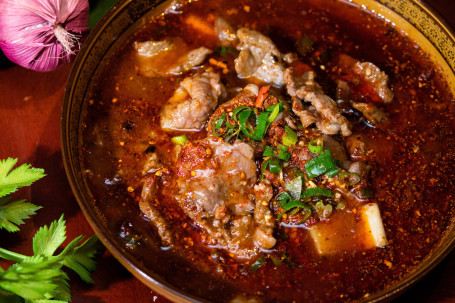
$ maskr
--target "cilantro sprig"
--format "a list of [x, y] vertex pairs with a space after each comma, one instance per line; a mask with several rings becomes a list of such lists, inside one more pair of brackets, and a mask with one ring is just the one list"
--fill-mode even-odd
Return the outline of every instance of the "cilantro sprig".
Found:
[[24, 224], [24, 220], [35, 214], [37, 210], [41, 209], [42, 207], [26, 202], [26, 200], [13, 200], [9, 195], [17, 190], [21, 187], [28, 186], [34, 182], [45, 176], [43, 169], [35, 168], [28, 164], [21, 165], [13, 170], [13, 167], [17, 164], [17, 159], [9, 158], [0, 161], [0, 229], [3, 228], [11, 232], [19, 231], [18, 225]]
[[101, 247], [101, 243], [95, 235], [89, 238], [81, 244], [84, 237], [80, 236], [71, 241], [59, 254], [54, 255], [57, 250], [63, 243], [66, 239], [66, 223], [62, 215], [58, 221], [56, 220], [51, 223], [49, 227], [45, 226], [40, 228], [35, 235], [33, 239], [33, 256], [28, 256], [12, 252], [6, 249], [0, 248], [0, 258], [18, 262], [4, 271], [0, 272], [0, 287], [5, 290], [14, 293], [27, 300], [48, 300], [52, 298], [65, 301], [70, 301], [70, 294], [68, 282], [68, 277], [62, 269], [64, 266], [69, 268], [76, 272], [82, 280], [88, 283], [93, 283], [90, 273], [95, 269], [96, 265], [94, 258]]
[[[60, 249], [66, 239], [66, 223], [62, 214], [60, 219], [54, 221], [48, 226], [41, 227], [36, 233], [33, 239], [33, 256], [24, 255], [0, 248], [0, 258], [16, 262], [5, 270], [0, 267], [0, 302], [21, 302], [44, 303], [67, 302], [71, 300], [70, 288], [68, 283], [69, 277], [63, 270], [64, 266], [76, 272], [82, 280], [88, 283], [93, 283], [90, 273], [96, 268], [95, 257], [102, 245], [96, 235], [90, 237], [83, 243], [84, 236], [75, 237], [65, 248]], [[41, 207], [21, 200], [12, 200], [9, 195], [21, 187], [30, 185], [35, 181], [45, 176], [44, 170], [31, 167], [26, 163], [13, 170], [18, 160], [9, 158], [0, 162], [0, 227], [12, 232], [19, 230], [17, 225], [24, 224], [23, 220], [34, 214]]]

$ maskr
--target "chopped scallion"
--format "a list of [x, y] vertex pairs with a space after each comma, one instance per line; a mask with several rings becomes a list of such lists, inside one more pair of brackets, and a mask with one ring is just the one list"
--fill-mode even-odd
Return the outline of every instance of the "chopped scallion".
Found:
[[289, 126], [285, 126], [285, 130], [286, 134], [282, 137], [283, 143], [283, 145], [287, 146], [291, 146], [296, 144], [298, 140], [298, 138], [296, 132], [292, 130]]
[[250, 266], [248, 270], [250, 272], [254, 272], [258, 270], [256, 269], [258, 269], [265, 263], [265, 259], [266, 260], [264, 255], [256, 261]]
[[326, 149], [326, 150], [319, 155], [320, 156], [315, 157], [309, 161], [305, 165], [305, 169], [307, 173], [309, 179], [319, 176], [326, 173], [331, 177], [335, 176], [339, 171], [334, 160], [330, 150]]
[[329, 190], [324, 188], [308, 188], [304, 190], [303, 191], [301, 194], [301, 198], [304, 199], [309, 198], [313, 196], [324, 196], [333, 197], [333, 195], [332, 191]]
[[323, 151], [323, 140], [322, 138], [318, 138], [318, 139], [313, 140], [309, 142], [308, 147], [310, 151], [310, 152], [319, 154], [320, 153]]
[[183, 145], [187, 142], [188, 142], [188, 137], [185, 135], [180, 135], [178, 136], [172, 137], [171, 140], [174, 144]]
[[350, 186], [353, 185], [355, 185], [359, 183], [361, 179], [359, 175], [359, 174], [351, 172], [342, 172], [341, 174], [340, 172], [339, 178], [340, 182], [342, 182]]
[[303, 179], [300, 175], [292, 180], [286, 183], [285, 186], [286, 190], [290, 193], [291, 197], [296, 200], [300, 199], [302, 191]]

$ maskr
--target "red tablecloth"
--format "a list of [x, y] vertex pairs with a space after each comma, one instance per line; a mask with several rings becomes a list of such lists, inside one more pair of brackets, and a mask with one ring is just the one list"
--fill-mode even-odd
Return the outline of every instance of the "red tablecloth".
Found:
[[[21, 191], [21, 196], [45, 208], [24, 225], [19, 233], [10, 234], [0, 230], [0, 246], [26, 254], [32, 254], [31, 239], [37, 228], [55, 219], [63, 212], [67, 221], [67, 238], [72, 239], [80, 234], [91, 235], [92, 231], [73, 196], [65, 174], [60, 151], [60, 115], [64, 89], [71, 66], [71, 63], [53, 72], [41, 73], [29, 71], [0, 60], [0, 134], [0, 158], [18, 157], [20, 163], [30, 163], [34, 166], [44, 168], [48, 175], [30, 188]], [[98, 269], [93, 273], [94, 285], [85, 284], [75, 275], [70, 273], [73, 302], [79, 303], [122, 302], [169, 302], [149, 289], [137, 280], [114, 259], [107, 251], [98, 260]], [[396, 301], [401, 302], [455, 302], [455, 250], [429, 275]], [[455, 0], [427, 0], [447, 21], [455, 29]]]

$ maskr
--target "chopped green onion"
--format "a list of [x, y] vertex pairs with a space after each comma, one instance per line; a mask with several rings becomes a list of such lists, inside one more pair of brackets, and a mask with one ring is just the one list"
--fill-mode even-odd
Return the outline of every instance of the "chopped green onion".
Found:
[[327, 173], [331, 178], [339, 172], [336, 165], [330, 150], [326, 149], [326, 150], [319, 155], [320, 156], [315, 157], [309, 161], [305, 165], [305, 169], [307, 173], [309, 179], [314, 178], [312, 177], [317, 177], [325, 173]]
[[302, 177], [299, 176], [286, 183], [285, 186], [286, 190], [289, 191], [290, 194], [292, 198], [296, 200], [300, 199], [302, 191], [303, 180]]
[[[340, 182], [342, 182], [350, 186], [353, 185], [355, 185], [359, 183], [361, 179], [359, 175], [359, 174], [351, 172], [342, 172], [341, 174], [340, 172], [339, 178]], [[353, 181], [351, 180], [354, 179]]]
[[259, 269], [265, 262], [265, 257], [264, 255], [256, 261], [250, 266], [248, 270], [250, 272], [254, 272], [258, 270], [256, 269]]
[[282, 110], [281, 107], [282, 107], [282, 103], [281, 102], [279, 103], [268, 107], [265, 109], [268, 113], [270, 110], [270, 114], [267, 120], [268, 123], [272, 123], [278, 115]]
[[301, 198], [304, 199], [309, 198], [313, 196], [324, 196], [333, 197], [333, 194], [330, 190], [322, 188], [306, 188], [301, 194]]
[[276, 267], [278, 267], [282, 265], [282, 263], [279, 257], [274, 256], [270, 256], [270, 258]]
[[326, 175], [330, 176], [328, 177], [333, 177], [337, 175], [340, 171], [336, 168], [332, 169], [326, 172]]
[[311, 208], [307, 205], [299, 201], [295, 200], [292, 200], [283, 206], [283, 210], [282, 212], [278, 214], [277, 219], [279, 220], [283, 214], [295, 208], [302, 209], [304, 210], [306, 214], [303, 220], [301, 221], [303, 222], [307, 219], [308, 219], [311, 214]]
[[320, 201], [316, 203], [314, 207], [315, 207], [316, 212], [320, 218], [327, 219], [332, 213], [333, 209], [332, 205], [329, 204], [325, 205], [324, 204], [322, 201]]
[[269, 170], [269, 171], [275, 174], [279, 174], [281, 170], [281, 164], [278, 158], [270, 158], [263, 162], [263, 163], [261, 167], [261, 180], [263, 177], [263, 175], [268, 166]]
[[273, 159], [268, 159], [270, 160], [269, 164], [269, 168], [270, 172], [277, 174], [279, 174], [281, 170], [281, 164], [279, 160], [275, 158], [271, 158]]
[[269, 125], [268, 121], [269, 113], [265, 112], [261, 112], [263, 113], [260, 113], [257, 119], [256, 126], [256, 130], [253, 139], [258, 141], [263, 139], [265, 133]]
[[278, 152], [277, 157], [282, 160], [287, 161], [289, 161], [291, 157], [291, 155], [292, 154], [288, 153], [288, 148], [285, 146], [280, 144], [276, 147], [278, 148]]
[[275, 155], [273, 147], [269, 146], [265, 146], [264, 152], [263, 153], [263, 157], [273, 156]]
[[[213, 122], [213, 133], [215, 136], [219, 136], [223, 135], [226, 131], [224, 133], [220, 133], [218, 132], [221, 128], [226, 117], [226, 112], [224, 112], [215, 123], [215, 119]], [[227, 122], [226, 124], [228, 124]]]
[[291, 196], [289, 195], [290, 194], [284, 191], [277, 195], [275, 199], [280, 202], [281, 205], [283, 206], [291, 200]]
[[323, 151], [323, 140], [322, 138], [318, 138], [318, 139], [313, 140], [309, 142], [308, 149], [309, 147], [310, 152], [319, 154], [320, 153]]
[[288, 126], [285, 126], [285, 130], [286, 134], [282, 137], [283, 143], [283, 145], [287, 146], [291, 146], [296, 144], [298, 140], [297, 134]]
[[187, 142], [188, 142], [188, 137], [185, 135], [179, 135], [181, 136], [176, 136], [171, 138], [171, 140], [174, 144], [183, 145]]
[[232, 118], [235, 120], [233, 121], [238, 121], [238, 119], [237, 115], [242, 111], [246, 109], [250, 109], [249, 107], [245, 106], [240, 106], [236, 108], [231, 112], [233, 113]]

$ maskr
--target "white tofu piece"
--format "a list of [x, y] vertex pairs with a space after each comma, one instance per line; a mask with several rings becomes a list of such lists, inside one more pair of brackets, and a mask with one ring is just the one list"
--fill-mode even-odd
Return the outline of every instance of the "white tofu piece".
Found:
[[387, 241], [385, 232], [380, 214], [378, 205], [375, 203], [369, 203], [357, 209], [340, 212], [335, 212], [328, 220], [322, 221], [314, 225], [310, 230], [310, 235], [314, 242], [316, 249], [320, 255], [331, 255], [358, 250], [365, 250], [377, 247], [383, 247], [387, 245]]
[[387, 245], [387, 240], [379, 208], [377, 203], [370, 203], [363, 206], [361, 210], [362, 218], [367, 224], [367, 228], [368, 232], [372, 237], [376, 247], [383, 247]]

